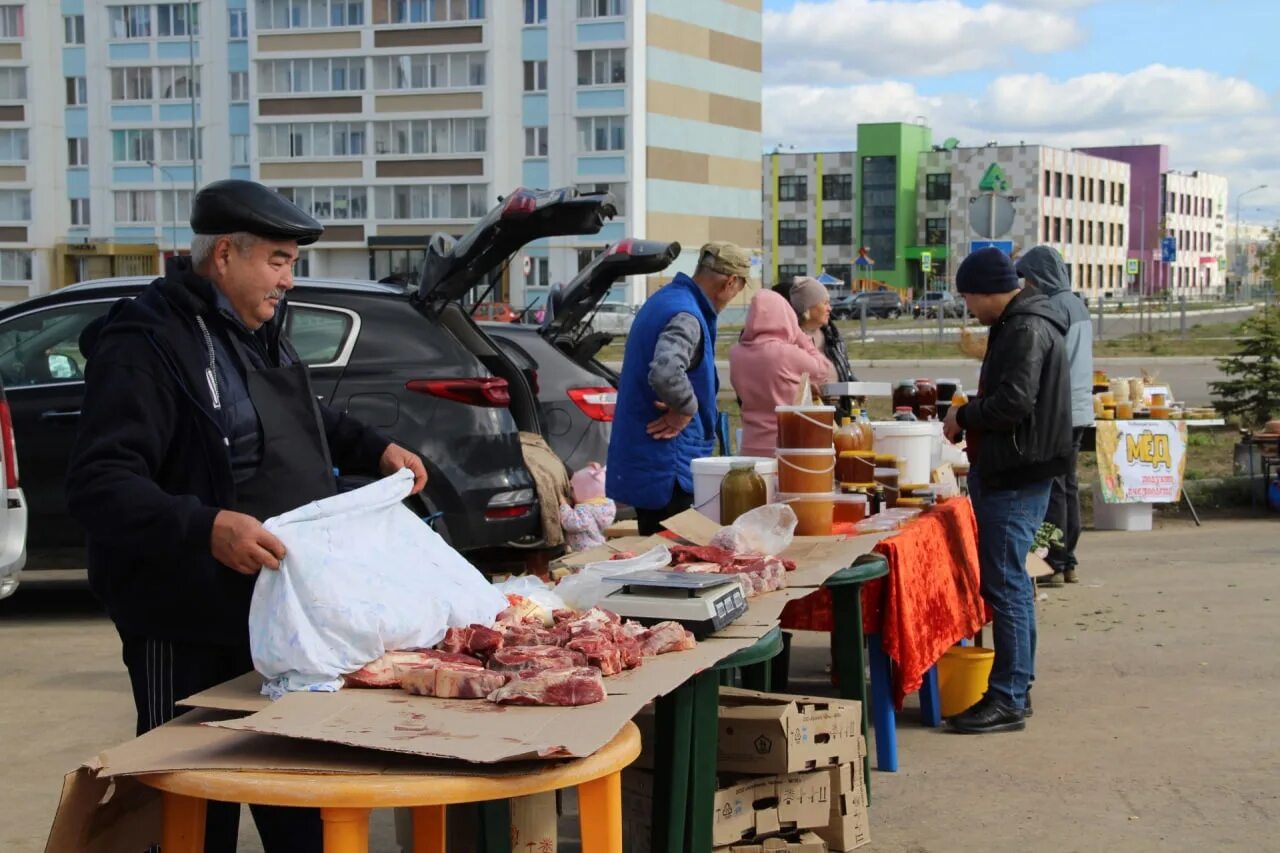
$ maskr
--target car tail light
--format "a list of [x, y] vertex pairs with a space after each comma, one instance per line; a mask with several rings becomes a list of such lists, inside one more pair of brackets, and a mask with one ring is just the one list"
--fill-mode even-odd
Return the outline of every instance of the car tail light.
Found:
[[613, 422], [617, 396], [616, 390], [612, 387], [601, 387], [573, 388], [568, 390], [568, 394], [571, 400], [590, 418], [598, 421]]
[[413, 380], [406, 383], [406, 390], [430, 395], [470, 405], [486, 407], [507, 407], [510, 403], [509, 385], [505, 379], [494, 377], [473, 378]]
[[633, 246], [633, 239], [627, 238], [616, 243], [605, 253], [611, 255], [618, 254], [630, 256]]
[[536, 495], [532, 489], [522, 489], [496, 494], [489, 500], [484, 514], [485, 520], [505, 520], [523, 517], [530, 514], [536, 501]]
[[5, 484], [7, 489], [16, 489], [19, 485], [19, 476], [15, 442], [10, 408], [7, 401], [0, 401], [0, 450], [3, 454]]
[[521, 187], [507, 196], [504, 202], [501, 214], [503, 218], [510, 216], [520, 216], [532, 214], [537, 209], [537, 199]]

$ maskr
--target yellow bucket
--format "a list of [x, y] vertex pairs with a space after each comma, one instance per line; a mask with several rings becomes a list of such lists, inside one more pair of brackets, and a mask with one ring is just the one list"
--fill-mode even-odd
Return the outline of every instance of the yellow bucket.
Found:
[[941, 711], [942, 716], [947, 717], [961, 713], [979, 700], [986, 691], [994, 657], [993, 649], [968, 646], [953, 646], [946, 651], [938, 663], [938, 676]]

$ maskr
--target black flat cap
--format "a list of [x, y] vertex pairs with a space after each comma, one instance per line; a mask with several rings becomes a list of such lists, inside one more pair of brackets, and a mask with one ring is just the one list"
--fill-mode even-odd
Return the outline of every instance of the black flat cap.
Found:
[[265, 238], [296, 241], [300, 245], [307, 245], [315, 242], [323, 232], [323, 226], [300, 208], [273, 189], [249, 180], [229, 179], [210, 183], [199, 190], [194, 199], [190, 221], [193, 232], [197, 234], [212, 235], [246, 232]]

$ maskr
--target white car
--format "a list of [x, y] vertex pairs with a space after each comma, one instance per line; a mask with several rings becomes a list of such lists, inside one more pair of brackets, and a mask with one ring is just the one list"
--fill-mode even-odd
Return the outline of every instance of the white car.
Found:
[[0, 385], [0, 599], [10, 596], [17, 588], [21, 574], [26, 562], [27, 517], [27, 504], [19, 483], [17, 458], [9, 406]]
[[622, 303], [606, 303], [600, 304], [590, 322], [590, 326], [593, 331], [622, 335], [628, 334], [638, 309], [634, 306]]

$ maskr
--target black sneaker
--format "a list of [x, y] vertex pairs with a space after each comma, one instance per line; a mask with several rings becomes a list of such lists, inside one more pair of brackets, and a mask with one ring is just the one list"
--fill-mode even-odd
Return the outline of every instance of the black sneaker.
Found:
[[981, 734], [1023, 730], [1026, 724], [1024, 712], [1016, 710], [1002, 700], [996, 698], [990, 694], [987, 694], [974, 705], [965, 711], [948, 719], [948, 724], [953, 731], [968, 734]]
[[1063, 587], [1065, 572], [1054, 572], [1053, 574], [1041, 576], [1036, 578], [1036, 584], [1039, 586], [1054, 587]]
[[1063, 570], [1063, 581], [1068, 584], [1075, 584], [1079, 582], [1075, 568]]

